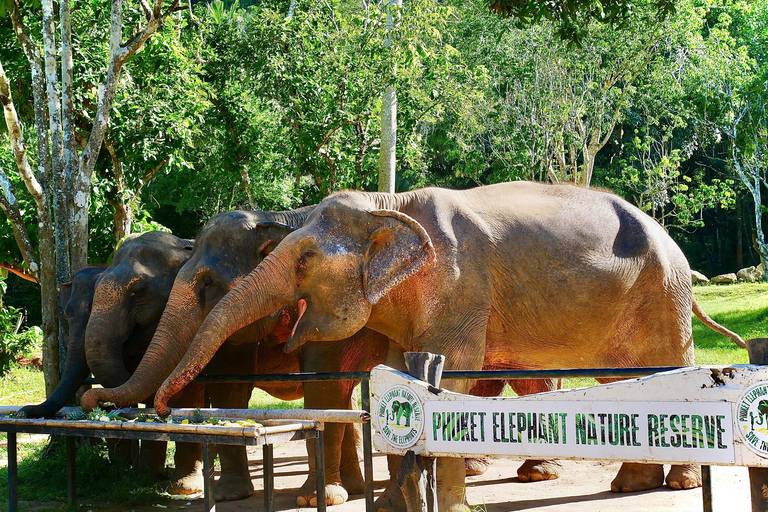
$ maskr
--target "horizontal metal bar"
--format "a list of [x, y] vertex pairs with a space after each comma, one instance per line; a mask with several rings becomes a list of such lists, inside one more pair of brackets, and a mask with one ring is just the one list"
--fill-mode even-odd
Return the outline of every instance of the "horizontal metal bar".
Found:
[[282, 374], [252, 375], [218, 375], [199, 376], [193, 382], [208, 383], [240, 383], [263, 382], [309, 382], [370, 379], [370, 372], [346, 372], [326, 373], [304, 372], [306, 373]]
[[[514, 370], [443, 371], [442, 379], [479, 379], [486, 380], [572, 378], [629, 378], [646, 376], [651, 374], [679, 369], [684, 367], [674, 366], [657, 367], [597, 368], [575, 369]], [[273, 382], [307, 382], [349, 380], [361, 380], [370, 378], [370, 372], [351, 372], [319, 373], [307, 372], [305, 373], [256, 375], [218, 375], [199, 376], [193, 381], [200, 383], [250, 383]], [[88, 378], [85, 384], [98, 384], [94, 378]]]
[[661, 372], [677, 370], [685, 367], [670, 366], [666, 367], [647, 367], [613, 368], [569, 369], [535, 370], [490, 370], [468, 371], [444, 371], [441, 379], [470, 379], [493, 380], [536, 379], [583, 378], [630, 378], [646, 376]]

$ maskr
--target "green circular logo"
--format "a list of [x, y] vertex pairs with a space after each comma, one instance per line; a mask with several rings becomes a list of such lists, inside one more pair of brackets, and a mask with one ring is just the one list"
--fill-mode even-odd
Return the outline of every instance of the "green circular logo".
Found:
[[401, 448], [407, 448], [415, 444], [422, 432], [424, 420], [423, 405], [414, 392], [406, 386], [399, 385], [391, 387], [384, 392], [379, 402], [376, 415], [377, 421], [377, 429], [391, 445]]
[[768, 457], [768, 382], [760, 382], [747, 388], [737, 401], [737, 425], [742, 438], [747, 446], [754, 452], [763, 457]]

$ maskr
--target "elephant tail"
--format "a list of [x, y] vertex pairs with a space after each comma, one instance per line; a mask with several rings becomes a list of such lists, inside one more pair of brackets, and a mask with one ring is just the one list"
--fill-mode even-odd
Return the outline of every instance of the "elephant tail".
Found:
[[698, 319], [702, 321], [706, 326], [715, 331], [730, 338], [738, 345], [743, 348], [746, 348], [746, 344], [742, 338], [737, 334], [724, 327], [716, 322], [705, 312], [694, 298], [692, 305], [693, 312]]

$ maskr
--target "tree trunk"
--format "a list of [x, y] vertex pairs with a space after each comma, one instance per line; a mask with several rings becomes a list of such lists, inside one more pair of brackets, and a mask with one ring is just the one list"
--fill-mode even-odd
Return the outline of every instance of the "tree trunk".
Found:
[[391, 193], [395, 193], [396, 159], [397, 121], [397, 97], [395, 87], [390, 85], [388, 86], [383, 94], [381, 117], [381, 136], [379, 170], [378, 191]]

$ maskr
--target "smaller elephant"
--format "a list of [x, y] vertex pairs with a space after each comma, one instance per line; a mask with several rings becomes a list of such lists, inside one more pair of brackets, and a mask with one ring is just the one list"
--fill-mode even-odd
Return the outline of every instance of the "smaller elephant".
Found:
[[412, 408], [411, 404], [405, 401], [394, 401], [392, 405], [392, 414], [391, 418], [387, 418], [391, 421], [396, 420], [396, 425], [400, 426], [401, 417], [405, 417], [405, 427], [410, 427], [410, 418], [412, 414]]
[[[118, 381], [133, 372], [150, 341], [166, 303], [172, 284], [179, 269], [191, 253], [192, 243], [161, 231], [129, 236], [116, 251], [109, 266], [89, 266], [79, 271], [74, 277], [72, 283], [63, 285], [59, 298], [69, 329], [67, 357], [61, 381], [51, 396], [41, 404], [24, 406], [21, 411], [28, 417], [53, 417], [60, 409], [73, 401], [78, 390], [92, 371], [99, 382], [104, 385]], [[199, 475], [196, 482], [189, 482], [186, 489], [176, 484], [177, 490], [192, 492], [202, 489], [201, 450], [199, 445], [178, 443], [176, 453], [176, 466], [186, 477], [190, 474]], [[142, 466], [151, 473], [159, 476], [165, 474], [166, 442], [144, 441], [141, 450]], [[196, 386], [182, 399], [190, 406], [204, 406], [202, 387]], [[103, 320], [110, 326], [104, 335], [93, 329], [94, 325]], [[123, 451], [119, 442], [116, 450]]]

